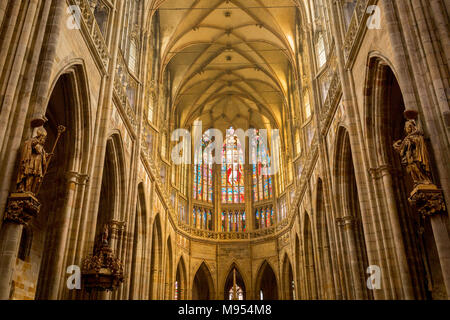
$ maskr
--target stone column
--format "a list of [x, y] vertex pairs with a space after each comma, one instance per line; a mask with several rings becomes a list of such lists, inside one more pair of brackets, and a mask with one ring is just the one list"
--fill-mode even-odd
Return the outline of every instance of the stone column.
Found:
[[364, 299], [360, 278], [359, 262], [355, 240], [355, 234], [354, 230], [355, 222], [354, 217], [350, 216], [346, 216], [338, 219], [338, 225], [343, 229], [345, 236], [350, 257], [350, 265], [351, 269], [353, 282], [352, 284], [354, 288], [355, 295], [354, 299], [360, 300]]
[[213, 167], [213, 173], [215, 178], [214, 183], [214, 194], [213, 198], [214, 202], [214, 207], [213, 211], [215, 215], [215, 221], [214, 223], [215, 225], [213, 229], [217, 232], [220, 232], [222, 223], [221, 218], [221, 195], [222, 197], [221, 191], [222, 189], [221, 171], [221, 165], [219, 164], [214, 164]]
[[252, 189], [252, 183], [253, 185], [252, 176], [252, 166], [249, 162], [248, 149], [246, 155], [246, 164], [244, 165], [244, 169], [245, 175], [244, 173], [245, 191], [245, 202], [246, 220], [246, 225], [247, 231], [252, 231], [255, 229], [254, 220], [253, 204]]
[[389, 221], [392, 228], [393, 240], [398, 261], [398, 270], [400, 275], [401, 285], [399, 289], [403, 292], [404, 298], [410, 300], [414, 298], [413, 286], [411, 280], [411, 276], [408, 264], [402, 232], [402, 229], [399, 220], [399, 214], [397, 206], [398, 205], [394, 195], [395, 195], [394, 185], [392, 177], [394, 170], [393, 168], [387, 165], [383, 165], [378, 168], [370, 170], [374, 180], [380, 179], [386, 192], [386, 203], [388, 207], [388, 211]]
[[446, 209], [443, 192], [434, 185], [420, 185], [411, 193], [411, 197], [409, 199], [410, 203], [415, 206], [424, 219], [430, 219], [440, 264], [447, 293], [447, 297], [450, 297], [450, 240], [445, 220], [442, 218], [446, 213]]
[[0, 289], [0, 300], [8, 300], [10, 297], [11, 283], [14, 272], [16, 262], [20, 244], [21, 237], [24, 225], [28, 224], [29, 221], [38, 214], [40, 208], [40, 204], [34, 196], [28, 193], [13, 193], [8, 200], [8, 202], [5, 214], [5, 221], [0, 232]]
[[67, 184], [67, 193], [64, 208], [56, 218], [54, 225], [58, 229], [55, 235], [55, 239], [51, 261], [51, 266], [47, 269], [49, 270], [46, 274], [47, 284], [46, 293], [46, 297], [51, 300], [55, 300], [58, 299], [58, 292], [61, 286], [61, 282], [64, 277], [64, 261], [66, 257], [68, 239], [68, 235], [70, 231], [70, 225], [77, 195], [79, 191], [79, 187], [87, 184], [88, 176], [74, 172], [69, 172], [66, 174]]

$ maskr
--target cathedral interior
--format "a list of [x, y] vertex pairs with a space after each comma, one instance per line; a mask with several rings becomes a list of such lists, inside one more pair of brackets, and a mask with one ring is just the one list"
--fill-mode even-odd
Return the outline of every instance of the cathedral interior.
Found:
[[0, 300], [447, 300], [450, 296], [450, 225], [447, 214], [450, 201], [450, 40], [449, 25], [450, 1], [443, 0], [179, 0], [1, 0], [0, 13]]

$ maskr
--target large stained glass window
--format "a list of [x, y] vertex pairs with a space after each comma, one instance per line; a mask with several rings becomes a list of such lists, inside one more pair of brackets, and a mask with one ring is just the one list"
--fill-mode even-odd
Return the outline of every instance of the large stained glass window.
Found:
[[243, 166], [244, 164], [244, 155], [242, 147], [236, 134], [234, 128], [227, 129], [226, 137], [223, 149], [222, 164], [222, 203], [245, 203], [244, 172]]
[[197, 200], [212, 203], [213, 199], [213, 162], [212, 155], [208, 152], [205, 151], [205, 150], [211, 142], [210, 136], [204, 135], [201, 142], [201, 147], [196, 152], [194, 158], [194, 173], [193, 192], [193, 196], [195, 200]]
[[253, 166], [252, 172], [253, 186], [253, 200], [257, 202], [271, 199], [273, 195], [272, 182], [272, 177], [270, 173], [270, 158], [269, 153], [266, 146], [266, 142], [260, 135], [258, 131], [257, 132], [255, 139], [251, 142], [253, 145], [251, 149], [251, 154]]
[[247, 232], [246, 215], [245, 210], [224, 210], [221, 217], [222, 225], [221, 231], [224, 232]]

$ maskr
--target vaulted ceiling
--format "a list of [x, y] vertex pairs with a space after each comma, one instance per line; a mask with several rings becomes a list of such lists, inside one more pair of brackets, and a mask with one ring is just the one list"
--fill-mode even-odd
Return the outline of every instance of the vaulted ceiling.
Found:
[[170, 71], [174, 114], [179, 116], [181, 126], [188, 126], [197, 119], [202, 120], [204, 127], [213, 127], [223, 130], [228, 127], [247, 128], [279, 127], [282, 121], [282, 106], [287, 103], [287, 93], [290, 73], [297, 74], [294, 37], [296, 9], [294, 0], [167, 0], [155, 2], [153, 9], [159, 9], [161, 40], [161, 72]]

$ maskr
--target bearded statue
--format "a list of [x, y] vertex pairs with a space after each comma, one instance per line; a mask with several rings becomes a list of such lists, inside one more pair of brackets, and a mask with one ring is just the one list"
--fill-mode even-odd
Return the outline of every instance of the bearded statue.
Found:
[[405, 125], [405, 129], [406, 137], [402, 140], [395, 142], [394, 149], [400, 154], [402, 165], [404, 165], [413, 180], [415, 188], [419, 185], [432, 185], [429, 155], [426, 146], [423, 132], [418, 128], [415, 120], [408, 120]]
[[44, 148], [47, 138], [47, 131], [42, 127], [37, 129], [36, 136], [26, 141], [25, 142], [21, 153], [17, 183], [17, 191], [21, 193], [29, 193], [36, 194], [44, 177], [48, 162], [51, 156], [50, 154], [47, 154]]

